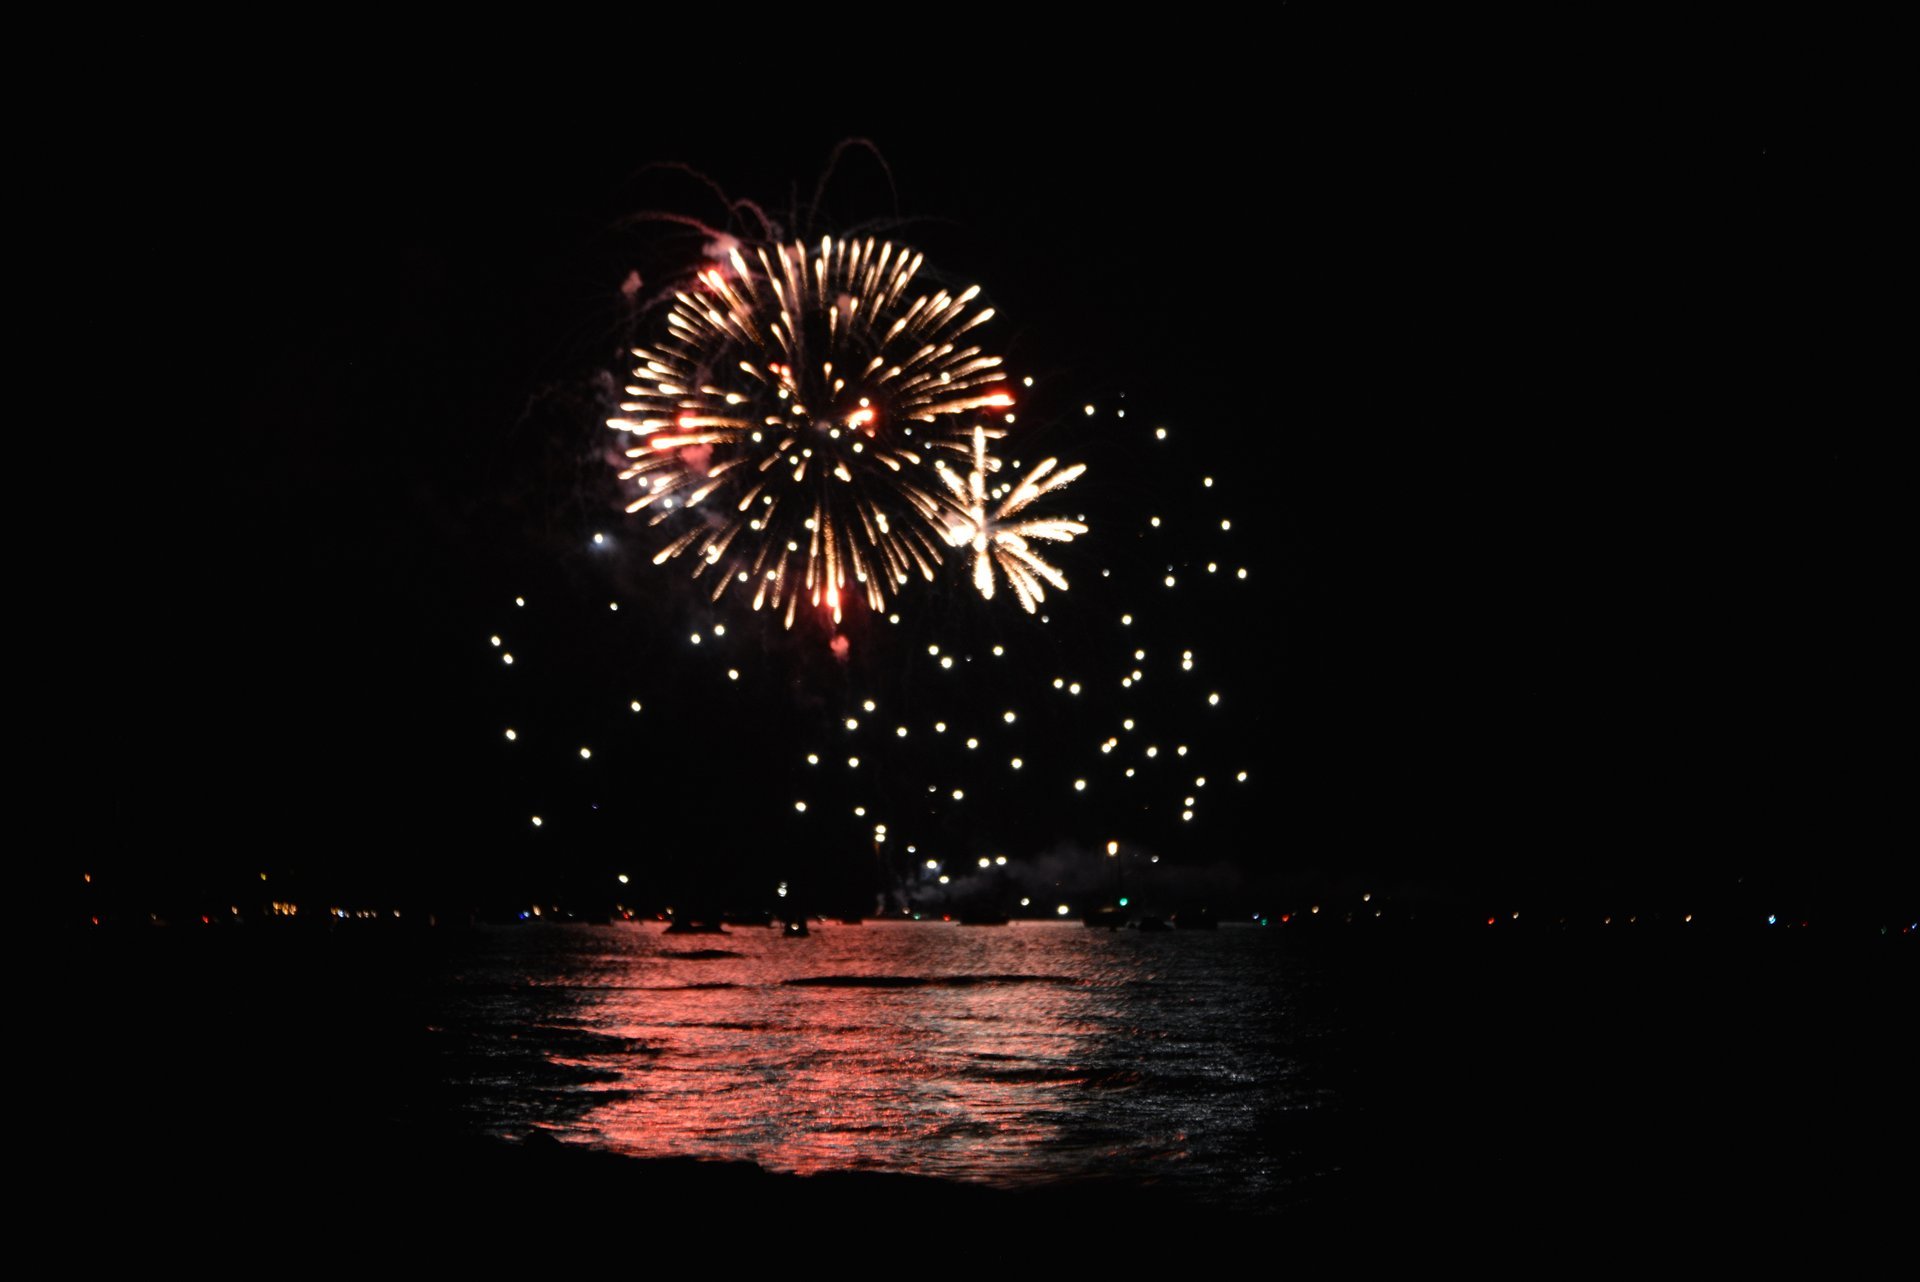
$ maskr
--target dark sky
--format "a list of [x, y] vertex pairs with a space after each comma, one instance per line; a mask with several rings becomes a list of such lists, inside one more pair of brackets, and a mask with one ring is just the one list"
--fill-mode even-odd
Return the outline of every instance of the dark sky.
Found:
[[[1203, 843], [1141, 828], [1170, 857], [1305, 881], [1381, 878], [1453, 893], [1654, 894], [1757, 874], [1826, 902], [1893, 893], [1891, 738], [1903, 727], [1888, 684], [1901, 533], [1881, 430], [1819, 389], [1831, 334], [1820, 319], [1861, 179], [1823, 136], [1757, 96], [1684, 117], [1304, 90], [1272, 94], [1245, 75], [1207, 98], [1110, 91], [1043, 120], [868, 101], [832, 119], [768, 110], [749, 128], [541, 100], [475, 108], [434, 95], [263, 102], [253, 129], [235, 101], [127, 142], [117, 177], [147, 213], [91, 233], [136, 300], [112, 311], [164, 357], [159, 374], [100, 343], [95, 418], [122, 421], [93, 446], [92, 589], [72, 643], [100, 683], [82, 702], [74, 747], [99, 764], [99, 793], [76, 808], [75, 830], [157, 885], [263, 861], [369, 884], [544, 888], [582, 868], [727, 861], [725, 823], [750, 852], [809, 839], [692, 777], [735, 771], [739, 796], [788, 796], [766, 765], [811, 713], [799, 699], [772, 715], [679, 702], [599, 785], [622, 823], [535, 849], [509, 820], [565, 787], [500, 757], [497, 734], [516, 697], [553, 710], [623, 683], [622, 663], [671, 691], [685, 600], [586, 556], [586, 535], [615, 522], [595, 450], [597, 374], [615, 373], [628, 319], [619, 282], [669, 251], [633, 212], [699, 204], [698, 191], [646, 165], [678, 160], [773, 208], [809, 191], [837, 139], [865, 136], [884, 154], [898, 199], [860, 155], [831, 190], [829, 221], [902, 215], [897, 233], [994, 300], [996, 339], [1045, 389], [1061, 450], [1092, 459], [1085, 503], [1104, 515], [1156, 501], [1157, 463], [1068, 419], [1082, 401], [1130, 405], [1178, 429], [1186, 465], [1232, 477], [1264, 613], [1221, 604], [1204, 621], [1255, 709], [1223, 734], [1273, 788], [1214, 815]], [[520, 585], [597, 609], [608, 584], [638, 594], [632, 632], [602, 636], [549, 616], [557, 683], [503, 695], [483, 641]], [[1096, 829], [1014, 801], [992, 837], [1034, 855]], [[790, 691], [817, 671], [771, 644], [755, 658], [767, 687]]]

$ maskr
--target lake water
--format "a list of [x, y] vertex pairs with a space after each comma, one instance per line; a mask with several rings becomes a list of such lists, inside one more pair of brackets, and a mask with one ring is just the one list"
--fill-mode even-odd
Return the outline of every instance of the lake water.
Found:
[[426, 1015], [437, 1072], [464, 1127], [514, 1138], [542, 1128], [564, 1140], [642, 1156], [685, 1155], [748, 1160], [781, 1171], [884, 1170], [1006, 1185], [1097, 1176], [1169, 1185], [1215, 1201], [1254, 1207], [1325, 1173], [1289, 1136], [1311, 1132], [1341, 1101], [1316, 1064], [1329, 1029], [1313, 968], [1283, 953], [1277, 931], [1232, 926], [1211, 932], [1137, 933], [1040, 922], [990, 927], [904, 922], [815, 926], [810, 938], [787, 939], [771, 929], [737, 928], [725, 936], [665, 935], [658, 924], [483, 929], [428, 989]]

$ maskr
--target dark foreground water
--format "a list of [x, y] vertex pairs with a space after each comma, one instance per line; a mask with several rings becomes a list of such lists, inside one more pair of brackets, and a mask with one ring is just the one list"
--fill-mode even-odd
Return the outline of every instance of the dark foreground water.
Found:
[[1721, 1259], [1801, 1243], [1867, 1243], [1905, 1224], [1912, 1201], [1914, 950], [1852, 940], [1296, 936], [1252, 928], [1154, 935], [1039, 924], [984, 929], [930, 923], [823, 927], [803, 941], [749, 928], [721, 937], [665, 937], [656, 925], [400, 931], [157, 930], [76, 937], [50, 989], [74, 1016], [77, 1036], [45, 1042], [46, 1126], [59, 1137], [52, 1196], [161, 1233], [225, 1240], [269, 1224], [295, 1241], [375, 1221], [465, 1242], [471, 1250], [603, 1240], [638, 1223], [724, 1247], [727, 1228], [784, 1213], [826, 1233], [900, 1222], [940, 1225], [934, 1244], [978, 1220], [1058, 1228], [1067, 1247], [1106, 1234], [1171, 1250], [1230, 1235], [1406, 1256], [1447, 1245], [1544, 1267], [1584, 1252], [1687, 1241]]
[[664, 936], [658, 926], [489, 931], [444, 983], [431, 1029], [470, 1126], [505, 1136], [545, 1127], [566, 1140], [639, 1156], [687, 1155], [741, 1159], [781, 1171], [883, 1170], [1003, 1185], [1113, 1175], [1171, 1185], [1210, 1199], [1255, 1207], [1326, 1172], [1292, 1156], [1285, 1143], [1288, 1119], [1340, 1108], [1337, 1092], [1315, 1065], [1331, 1030], [1313, 966], [1284, 954], [1277, 933], [1253, 928], [1162, 934], [1087, 929], [1076, 923], [981, 928], [909, 923], [816, 926], [808, 939], [743, 928], [723, 937]]

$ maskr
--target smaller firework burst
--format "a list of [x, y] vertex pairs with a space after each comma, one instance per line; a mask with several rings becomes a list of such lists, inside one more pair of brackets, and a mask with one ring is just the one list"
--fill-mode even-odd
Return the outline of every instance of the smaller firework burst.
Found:
[[1064, 592], [1069, 587], [1064, 574], [1034, 553], [1028, 539], [1069, 542], [1089, 528], [1078, 521], [1045, 518], [1021, 519], [1020, 514], [1043, 495], [1068, 485], [1086, 470], [1082, 463], [1056, 471], [1058, 460], [1051, 457], [1034, 466], [1022, 480], [1010, 486], [996, 508], [989, 510], [988, 504], [998, 493], [989, 491], [988, 473], [999, 470], [1001, 462], [987, 453], [987, 431], [976, 425], [973, 434], [974, 469], [964, 478], [938, 463], [938, 473], [961, 509], [950, 516], [946, 532], [947, 543], [956, 548], [971, 547], [974, 553], [973, 583], [989, 601], [995, 594], [995, 564], [999, 567], [1026, 611], [1033, 614], [1044, 597], [1043, 581]]

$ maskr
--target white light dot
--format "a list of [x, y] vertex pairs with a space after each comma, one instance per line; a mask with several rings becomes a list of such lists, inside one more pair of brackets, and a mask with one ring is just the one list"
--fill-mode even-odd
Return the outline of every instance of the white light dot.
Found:
[[713, 629], [713, 632], [716, 637], [725, 635], [726, 629], [723, 624], [716, 624]]
[[739, 677], [739, 673], [737, 669], [729, 669], [727, 674], [730, 680], [738, 681]]
[[1135, 768], [1130, 767], [1125, 770], [1126, 777], [1130, 778], [1135, 776], [1136, 772]]
[[1121, 622], [1123, 626], [1130, 626], [1133, 620], [1133, 616], [1130, 614], [1124, 614], [1121, 618]]
[[1161, 525], [1161, 519], [1157, 516], [1150, 517], [1150, 525], [1154, 528], [1159, 528]]
[[1206, 784], [1206, 780], [1204, 776], [1200, 776], [1195, 778], [1195, 788], [1203, 788]]
[[1165, 440], [1167, 436], [1167, 430], [1163, 427], [1156, 429], [1155, 434], [1157, 440]]
[[632, 712], [639, 713], [642, 709], [641, 701], [635, 700], [630, 702], [630, 708]]
[[625, 885], [630, 883], [630, 878], [628, 874], [617, 874], [617, 880], [620, 884]]
[[542, 826], [543, 822], [542, 818], [537, 815], [531, 817], [531, 824], [536, 827]]
[[813, 753], [809, 753], [806, 758], [808, 765], [817, 765], [819, 761], [818, 754]]
[[1068, 905], [1063, 903], [1058, 905], [1056, 911], [1058, 916], [1065, 916], [1070, 913], [1070, 909]]
[[504, 664], [511, 665], [514, 661], [511, 653], [503, 653], [502, 660]]
[[515, 603], [517, 607], [524, 607], [525, 603], [524, 597], [515, 597]]
[[979, 741], [975, 738], [969, 738], [966, 742], [967, 749], [977, 749]]
[[900, 726], [896, 728], [896, 736], [903, 738], [908, 736], [908, 728], [904, 726]]
[[951, 656], [943, 656], [940, 661], [942, 669], [951, 669], [953, 665], [953, 660]]
[[1191, 821], [1193, 817], [1193, 811], [1189, 810], [1184, 810], [1182, 814], [1183, 821]]
[[517, 732], [510, 728], [505, 731], [505, 738], [509, 741], [513, 741], [517, 740]]
[[1092, 416], [1096, 411], [1094, 405], [1089, 404], [1084, 407], [1084, 413], [1088, 416]]
[[799, 800], [795, 802], [795, 807], [796, 811], [804, 813], [807, 808], [807, 803], [803, 800]]
[[601, 533], [595, 533], [593, 537], [593, 542], [597, 545], [605, 544], [605, 536]]
[[1004, 647], [1001, 645], [995, 645], [992, 652], [996, 657], [1004, 655]]
[[586, 747], [579, 748], [579, 756], [584, 760], [592, 758], [590, 749]]
[[1083, 778], [1075, 781], [1074, 786], [1074, 791], [1084, 791], [1086, 787], [1086, 782]]
[[1248, 576], [1248, 572], [1244, 567], [1237, 569], [1237, 577], [1242, 580], [1245, 580]]
[[695, 632], [690, 635], [691, 644], [699, 645], [702, 641], [701, 633]]
[[610, 602], [609, 607], [610, 611], [617, 612], [619, 607], [617, 602]]
[[1130, 718], [1123, 721], [1123, 729], [1127, 731], [1131, 731], [1135, 728], [1135, 723], [1133, 719]]
[[876, 702], [870, 699], [864, 701], [862, 706], [864, 710], [870, 713], [876, 711]]
[[859, 758], [855, 756], [853, 757], [849, 757], [847, 763], [850, 768], [858, 768], [859, 764]]
[[1011, 709], [1004, 713], [1003, 719], [1006, 723], [1011, 724], [1015, 722], [1016, 718], [1016, 713]]
[[1006, 856], [1001, 855], [995, 857], [994, 863], [999, 866], [1003, 866], [1007, 864], [1008, 861]]
[[1221, 523], [1221, 529], [1228, 532], [1231, 528], [1231, 521], [1223, 519]]
[[934, 725], [934, 730], [938, 733], [945, 733], [947, 726], [945, 722], [936, 722]]
[[950, 883], [950, 877], [943, 873], [938, 879], [939, 884], [945, 885]]
[[1069, 684], [1068, 691], [1070, 695], [1078, 695], [1081, 691], [1081, 685], [1077, 682]]
[[501, 638], [497, 635], [490, 636], [490, 643], [495, 647], [499, 647], [502, 643]]
[[1169, 575], [1165, 577], [1164, 582], [1165, 586], [1172, 589], [1176, 584], [1175, 576]]
[[1218, 693], [1210, 693], [1208, 700], [1210, 706], [1217, 705], [1220, 701], [1220, 697]]
[[1243, 770], [1238, 773], [1237, 778], [1238, 782], [1246, 782], [1248, 778], [1248, 772]]
[[962, 800], [964, 797], [964, 792], [960, 789], [954, 789], [952, 793], [952, 798], [956, 801]]
[[1018, 770], [1022, 768], [1023, 764], [1022, 758], [1016, 757], [1011, 759], [1011, 769]]
[[854, 718], [847, 718], [845, 722], [845, 726], [848, 731], [855, 731], [858, 727], [858, 720]]
[[1208, 477], [1203, 478], [1203, 485], [1208, 488], [1212, 488], [1214, 481], [1212, 477], [1208, 476]]

